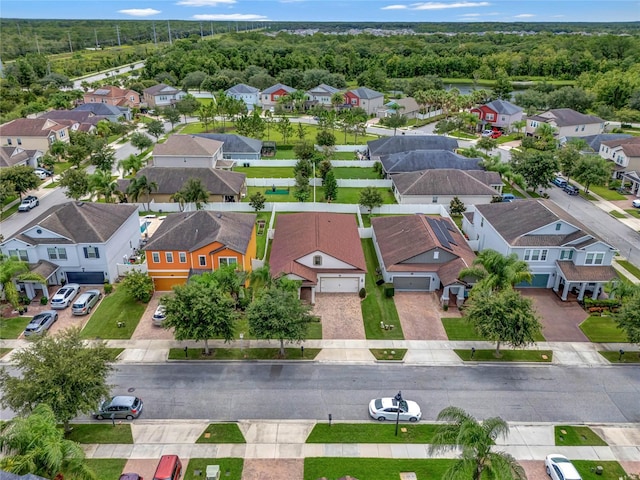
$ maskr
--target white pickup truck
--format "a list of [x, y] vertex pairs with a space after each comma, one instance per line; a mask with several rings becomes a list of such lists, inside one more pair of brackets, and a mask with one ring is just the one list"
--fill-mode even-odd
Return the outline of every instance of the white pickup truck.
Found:
[[28, 196], [22, 199], [22, 201], [18, 208], [19, 213], [20, 212], [25, 212], [29, 211], [39, 205], [39, 201], [37, 197], [33, 196]]

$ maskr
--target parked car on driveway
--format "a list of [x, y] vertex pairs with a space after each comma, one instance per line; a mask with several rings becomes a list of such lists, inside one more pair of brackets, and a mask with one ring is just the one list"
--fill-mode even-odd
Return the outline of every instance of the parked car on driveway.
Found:
[[545, 462], [546, 471], [552, 480], [582, 480], [582, 478], [574, 466], [568, 458], [563, 455], [557, 454], [546, 455]]
[[115, 396], [101, 403], [97, 411], [93, 415], [96, 419], [101, 420], [105, 418], [111, 418], [112, 414], [117, 419], [123, 419], [132, 420], [141, 414], [143, 407], [143, 403], [140, 398], [133, 396]]
[[88, 290], [78, 297], [78, 299], [73, 302], [72, 309], [72, 315], [81, 315], [90, 314], [94, 306], [98, 303], [102, 296], [101, 292], [98, 290]]
[[53, 172], [49, 170], [42, 167], [36, 167], [33, 171], [37, 173], [36, 174], [40, 173], [45, 175], [46, 176], [52, 176], [53, 174]]
[[636, 208], [640, 208], [640, 199], [637, 199], [632, 201], [632, 206]]
[[51, 299], [51, 308], [56, 309], [63, 309], [69, 306], [78, 294], [80, 290], [80, 284], [67, 284], [58, 290]]
[[561, 188], [563, 188], [568, 184], [567, 180], [561, 177], [556, 177], [550, 182], [557, 186]]
[[420, 408], [416, 402], [408, 400], [402, 400], [400, 403], [394, 396], [387, 398], [380, 398], [371, 400], [369, 406], [369, 415], [373, 418], [379, 421], [391, 420], [396, 421], [399, 414], [399, 420], [416, 422], [420, 419], [422, 414]]
[[563, 189], [566, 193], [572, 196], [575, 196], [579, 194], [579, 189], [573, 185], [569, 184], [567, 184]]
[[496, 139], [502, 136], [502, 132], [500, 131], [493, 131], [490, 136], [492, 139]]
[[162, 326], [164, 322], [166, 319], [166, 311], [165, 306], [160, 304], [156, 309], [153, 316], [152, 320], [154, 325], [158, 326]]
[[29, 211], [39, 205], [39, 200], [37, 197], [33, 196], [27, 196], [25, 197], [24, 197], [21, 203], [18, 208], [19, 213], [20, 212], [25, 212]]
[[483, 130], [481, 134], [482, 137], [489, 137], [493, 134], [493, 130]]
[[510, 193], [506, 193], [502, 194], [502, 202], [511, 202], [517, 199], [517, 198], [514, 194]]
[[52, 310], [46, 310], [34, 316], [26, 327], [24, 331], [24, 336], [27, 337], [34, 335], [39, 335], [43, 334], [57, 321], [58, 317], [58, 313]]

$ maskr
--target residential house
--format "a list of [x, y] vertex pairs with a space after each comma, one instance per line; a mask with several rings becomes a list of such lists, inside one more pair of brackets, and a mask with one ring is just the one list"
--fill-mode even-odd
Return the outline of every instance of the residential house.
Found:
[[603, 133], [604, 129], [604, 121], [598, 117], [584, 114], [568, 108], [562, 108], [560, 109], [553, 109], [527, 118], [526, 133], [529, 137], [535, 135], [536, 130], [541, 124], [546, 123], [555, 128], [555, 137], [559, 139], [566, 137], [584, 137]]
[[640, 137], [632, 137], [623, 139], [605, 141], [601, 143], [599, 153], [601, 157], [614, 163], [613, 177], [622, 180], [625, 185], [628, 180], [631, 185], [631, 192], [640, 198]]
[[226, 90], [225, 93], [227, 96], [244, 102], [246, 106], [248, 111], [252, 111], [256, 106], [260, 106], [260, 92], [257, 88], [244, 84], [238, 84]]
[[[136, 179], [144, 175], [149, 183], [153, 182], [157, 185], [157, 189], [150, 193], [149, 198], [140, 197], [137, 202], [144, 203], [152, 202], [159, 203], [173, 203], [172, 197], [177, 192], [182, 189], [188, 180], [197, 179], [201, 181], [205, 189], [209, 194], [208, 202], [239, 202], [247, 195], [246, 174], [213, 168], [193, 167], [189, 168], [161, 167], [152, 166], [141, 169], [136, 175]], [[130, 184], [130, 179], [117, 179], [119, 191], [126, 192]]]
[[[155, 144], [152, 154], [153, 162], [153, 167], [196, 168], [217, 168], [219, 163], [223, 161], [223, 142], [197, 135], [191, 135], [175, 134], [168, 137], [166, 143], [159, 143]], [[226, 163], [222, 166], [228, 166]]]
[[315, 304], [315, 293], [356, 293], [365, 286], [366, 265], [356, 222], [355, 215], [321, 212], [278, 214], [269, 262], [272, 275], [276, 278], [284, 274], [289, 278], [302, 281], [300, 297]]
[[143, 100], [148, 108], [159, 108], [173, 106], [179, 101], [186, 97], [187, 93], [176, 88], [167, 85], [163, 83], [147, 88], [143, 92]]
[[427, 204], [431, 203], [449, 206], [452, 199], [456, 197], [466, 205], [488, 204], [497, 196], [501, 194], [503, 184], [499, 173], [480, 170], [434, 169], [407, 173], [398, 173], [390, 176], [393, 183], [393, 192], [399, 204]]
[[405, 98], [396, 99], [389, 101], [377, 110], [376, 116], [380, 118], [386, 118], [397, 113], [409, 119], [419, 118], [420, 112], [420, 107], [413, 97], [403, 97]]
[[584, 151], [587, 153], [595, 152], [598, 153], [602, 142], [613, 140], [618, 140], [630, 138], [634, 136], [628, 134], [601, 133], [603, 134], [592, 135], [581, 137], [574, 137], [572, 136], [566, 137], [566, 142], [574, 139], [583, 141], [587, 144], [587, 148]]
[[24, 150], [23, 148], [15, 146], [2, 146], [0, 149], [0, 168], [6, 168], [16, 166], [21, 166], [38, 167], [38, 160], [44, 155], [42, 151], [38, 150]]
[[[52, 207], [22, 228], [14, 235], [0, 243], [0, 253], [28, 263], [31, 272], [41, 274], [46, 280], [46, 285], [58, 285], [65, 282], [94, 285], [101, 285], [105, 282], [113, 282], [118, 278], [117, 264], [122, 263], [123, 259], [135, 253], [141, 242], [140, 222], [137, 207], [133, 205], [105, 203], [67, 202]], [[46, 293], [46, 286], [26, 281], [18, 285], [29, 298], [34, 298], [37, 289], [43, 289]]]
[[475, 255], [458, 229], [451, 219], [419, 214], [415, 215], [378, 217], [371, 219], [374, 247], [379, 261], [382, 277], [386, 283], [393, 283], [395, 291], [432, 291], [442, 290], [441, 300], [448, 305], [451, 296], [455, 297], [455, 302], [459, 307], [464, 301], [467, 285], [459, 276], [461, 270], [472, 266]]
[[0, 145], [5, 146], [16, 146], [28, 150], [38, 150], [46, 153], [49, 149], [50, 145], [56, 141], [69, 143], [69, 127], [50, 119], [40, 118], [19, 118], [0, 125]]
[[139, 93], [130, 89], [124, 89], [114, 86], [106, 85], [98, 88], [90, 92], [84, 93], [83, 98], [84, 103], [101, 103], [116, 106], [128, 107], [132, 108], [139, 107], [141, 102]]
[[374, 115], [379, 108], [384, 104], [384, 95], [381, 93], [365, 87], [360, 87], [345, 93], [345, 104], [353, 108], [358, 107], [362, 108], [369, 115]]
[[440, 169], [483, 170], [481, 165], [482, 159], [476, 158], [468, 158], [453, 152], [446, 150], [416, 150], [380, 156], [380, 160], [385, 178], [390, 178], [391, 174], [409, 172], [416, 172], [425, 170]]
[[260, 101], [264, 109], [275, 109], [276, 105], [278, 105], [279, 99], [283, 97], [296, 91], [296, 89], [280, 83], [278, 83], [268, 88], [261, 92], [260, 97]]
[[333, 105], [331, 100], [334, 94], [339, 92], [340, 90], [334, 87], [330, 86], [326, 84], [321, 84], [305, 92], [308, 99], [307, 107], [317, 105], [325, 107], [332, 107]]
[[506, 132], [513, 130], [513, 123], [523, 120], [523, 108], [504, 100], [497, 99], [485, 104], [471, 109], [470, 112], [478, 117], [483, 128], [492, 127], [498, 128]]
[[195, 136], [222, 142], [222, 155], [224, 160], [232, 160], [238, 162], [249, 160], [260, 160], [263, 143], [262, 140], [256, 139], [234, 134], [198, 134]]
[[397, 136], [384, 137], [379, 139], [367, 142], [368, 148], [367, 157], [372, 160], [380, 160], [382, 156], [405, 152], [409, 152], [419, 150], [445, 150], [453, 152], [458, 148], [458, 142], [455, 138], [435, 135], [412, 135], [410, 136], [401, 135]]
[[168, 214], [144, 248], [149, 275], [153, 278], [156, 291], [170, 291], [174, 286], [184, 284], [192, 275], [215, 271], [224, 266], [235, 265], [237, 269], [247, 272], [251, 272], [251, 260], [256, 257], [256, 214], [207, 211], [197, 211]]
[[119, 123], [123, 118], [129, 122], [132, 118], [132, 113], [129, 107], [123, 106], [115, 106], [107, 104], [97, 103], [80, 104], [71, 111], [90, 112], [97, 116], [107, 120], [113, 123]]
[[104, 116], [99, 116], [90, 111], [60, 110], [51, 110], [43, 114], [38, 118], [44, 118], [51, 119], [61, 124], [67, 125], [72, 133], [79, 131], [90, 133], [96, 130], [97, 123], [101, 120], [110, 120]]
[[533, 276], [532, 282], [517, 285], [523, 287], [552, 288], [564, 302], [572, 292], [581, 301], [587, 294], [596, 299], [608, 282], [617, 279], [616, 271], [611, 265], [616, 249], [597, 236], [576, 219], [550, 200], [540, 199], [530, 199], [476, 206], [474, 212], [466, 212], [463, 218], [463, 230], [477, 251], [492, 249], [504, 255], [515, 254], [527, 263]]

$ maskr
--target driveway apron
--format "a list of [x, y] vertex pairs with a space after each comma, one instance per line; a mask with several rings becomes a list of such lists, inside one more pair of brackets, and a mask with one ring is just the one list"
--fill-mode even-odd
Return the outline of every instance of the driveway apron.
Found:
[[322, 333], [323, 339], [365, 339], [365, 334], [361, 308], [361, 301], [357, 294], [326, 293], [324, 294], [316, 294], [315, 303], [312, 313], [320, 317], [322, 326]]
[[589, 342], [578, 326], [586, 319], [588, 315], [577, 302], [566, 301], [566, 302], [561, 301], [555, 293], [549, 289], [519, 289], [522, 295], [533, 300], [533, 305], [540, 318], [543, 328], [543, 334], [546, 340], [550, 342]]
[[437, 293], [433, 292], [395, 292], [394, 299], [405, 340], [447, 340], [447, 336], [441, 322], [441, 314], [445, 314], [440, 307]]

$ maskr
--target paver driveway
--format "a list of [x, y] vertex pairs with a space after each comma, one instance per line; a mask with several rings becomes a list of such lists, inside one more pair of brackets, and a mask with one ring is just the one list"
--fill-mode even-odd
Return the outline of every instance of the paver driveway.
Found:
[[394, 296], [395, 303], [405, 340], [447, 340], [447, 336], [441, 322], [441, 317], [444, 313], [440, 307], [437, 292], [396, 292]]
[[321, 319], [323, 339], [365, 339], [365, 334], [361, 308], [361, 301], [357, 294], [327, 293], [325, 294], [316, 294], [316, 302], [312, 311], [313, 314], [319, 316]]
[[579, 325], [586, 319], [588, 315], [577, 302], [562, 302], [552, 290], [548, 289], [539, 289], [520, 289], [522, 295], [533, 300], [533, 306], [540, 317], [543, 328], [543, 334], [546, 340], [550, 342], [556, 341], [563, 342], [587, 342], [589, 341], [579, 328]]
[[131, 338], [134, 340], [173, 340], [174, 338], [173, 329], [170, 330], [154, 325], [152, 319], [154, 313], [159, 303], [159, 301], [163, 293], [155, 293], [146, 308]]

